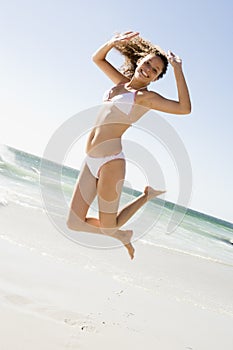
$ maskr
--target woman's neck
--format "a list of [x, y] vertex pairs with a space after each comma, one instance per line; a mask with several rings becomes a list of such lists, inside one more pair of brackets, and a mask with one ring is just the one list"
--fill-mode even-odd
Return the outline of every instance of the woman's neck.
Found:
[[141, 82], [137, 80], [132, 78], [129, 82], [125, 84], [125, 87], [130, 90], [138, 90], [147, 88], [148, 85], [142, 85], [142, 83]]

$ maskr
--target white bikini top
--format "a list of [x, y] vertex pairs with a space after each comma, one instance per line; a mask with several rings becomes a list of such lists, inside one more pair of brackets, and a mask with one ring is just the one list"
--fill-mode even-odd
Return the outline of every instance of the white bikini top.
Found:
[[132, 91], [128, 91], [112, 97], [113, 98], [110, 97], [112, 90], [112, 89], [108, 90], [104, 93], [103, 101], [106, 102], [113, 102], [116, 107], [125, 114], [129, 115], [131, 112], [135, 102], [135, 97], [138, 90]]

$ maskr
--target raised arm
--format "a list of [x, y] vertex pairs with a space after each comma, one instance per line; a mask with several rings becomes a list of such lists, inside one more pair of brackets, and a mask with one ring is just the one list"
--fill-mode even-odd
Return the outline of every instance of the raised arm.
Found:
[[113, 48], [114, 48], [115, 44], [120, 42], [124, 43], [129, 40], [138, 35], [140, 33], [136, 32], [134, 32], [130, 31], [132, 32], [127, 32], [123, 34], [114, 36], [113, 38], [103, 45], [93, 54], [92, 59], [97, 65], [115, 84], [124, 83], [129, 81], [129, 79], [125, 76], [113, 66], [106, 60], [106, 57], [109, 51]]
[[168, 113], [175, 114], [189, 114], [191, 111], [191, 103], [190, 99], [189, 92], [186, 82], [182, 68], [182, 62], [180, 58], [171, 52], [169, 50], [168, 55], [168, 59], [173, 68], [175, 77], [178, 95], [178, 101], [165, 98], [162, 96], [154, 92], [150, 92], [145, 100], [145, 106], [153, 109]]

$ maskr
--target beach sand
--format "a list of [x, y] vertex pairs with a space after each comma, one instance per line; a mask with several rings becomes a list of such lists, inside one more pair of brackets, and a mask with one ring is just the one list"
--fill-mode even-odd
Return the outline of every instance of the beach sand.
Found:
[[[135, 242], [136, 253], [134, 261], [130, 260], [124, 248], [103, 250], [87, 248], [74, 243], [57, 232], [46, 216], [38, 211], [32, 215], [27, 208], [2, 208], [1, 227], [0, 250], [1, 261], [0, 270], [0, 307], [1, 313], [0, 350], [12, 350], [109, 349], [113, 350], [118, 349], [200, 350], [233, 350], [233, 267], [180, 252], [144, 244], [139, 241]], [[19, 236], [31, 231], [32, 237], [44, 237], [43, 243], [29, 245]], [[54, 252], [59, 251], [64, 253], [54, 255], [52, 249], [45, 250], [46, 239], [49, 247], [54, 243]], [[18, 232], [18, 238], [12, 236], [13, 228]]]

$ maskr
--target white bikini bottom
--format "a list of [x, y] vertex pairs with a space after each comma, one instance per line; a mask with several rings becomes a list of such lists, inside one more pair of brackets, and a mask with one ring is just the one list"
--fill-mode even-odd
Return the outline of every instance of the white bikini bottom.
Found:
[[99, 173], [101, 168], [104, 164], [116, 159], [125, 159], [125, 156], [123, 152], [120, 152], [120, 153], [108, 156], [102, 157], [92, 157], [87, 155], [85, 159], [87, 165], [90, 171], [94, 177], [99, 178]]

